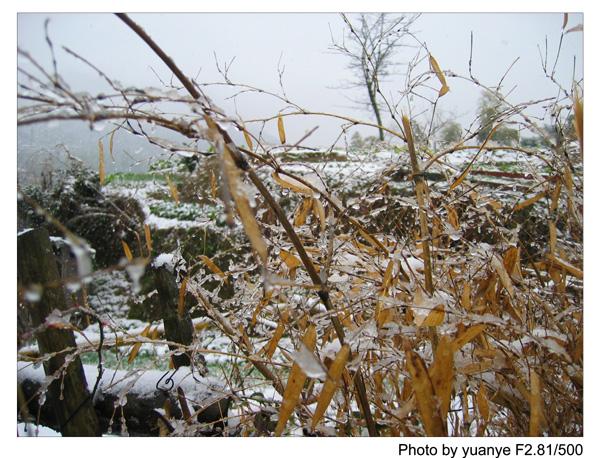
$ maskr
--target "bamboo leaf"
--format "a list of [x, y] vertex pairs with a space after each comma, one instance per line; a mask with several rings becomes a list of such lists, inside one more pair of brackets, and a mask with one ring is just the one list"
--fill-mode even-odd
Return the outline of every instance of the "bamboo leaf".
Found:
[[265, 355], [267, 359], [271, 359], [273, 356], [278, 344], [284, 333], [285, 329], [285, 325], [289, 317], [289, 312], [286, 310], [284, 310], [281, 315], [281, 319], [279, 321], [275, 331], [272, 337], [269, 342], [265, 347]]
[[205, 255], [200, 255], [199, 257], [208, 268], [211, 271], [223, 279], [227, 280], [227, 275], [209, 258]]
[[109, 138], [109, 153], [111, 157], [112, 162], [114, 163], [115, 161], [113, 152], [114, 140], [114, 136], [117, 130], [118, 129], [116, 129], [112, 131]]
[[411, 379], [425, 431], [428, 436], [446, 436], [445, 426], [438, 409], [433, 386], [424, 362], [419, 355], [409, 349], [406, 353], [406, 360], [407, 366]]
[[460, 227], [458, 215], [456, 211], [453, 206], [447, 204], [446, 208], [448, 213], [448, 221], [451, 226], [455, 229], [458, 230]]
[[312, 202], [310, 198], [306, 198], [302, 200], [302, 201], [297, 210], [295, 214], [294, 221], [294, 226], [299, 227], [305, 224], [307, 216], [308, 216], [309, 212], [312, 208]]
[[262, 236], [256, 219], [248, 201], [247, 197], [242, 190], [240, 184], [241, 179], [239, 175], [239, 171], [230, 152], [228, 147], [224, 146], [223, 152], [224, 168], [226, 174], [229, 191], [234, 201], [245, 232], [248, 237], [253, 248], [256, 252], [263, 264], [266, 264], [268, 254], [266, 244]]
[[321, 202], [318, 198], [313, 198], [312, 201], [312, 208], [313, 212], [317, 217], [319, 219], [320, 227], [321, 232], [325, 231], [326, 227], [326, 219], [325, 210]]
[[98, 142], [98, 147], [99, 169], [99, 182], [101, 186], [104, 184], [105, 178], [105, 162], [104, 149], [102, 140], [101, 138]]
[[183, 318], [185, 311], [185, 298], [187, 290], [188, 276], [185, 276], [182, 281], [179, 289], [178, 300], [178, 305], [177, 310], [179, 318]]
[[544, 197], [545, 197], [546, 193], [547, 192], [543, 191], [530, 198], [523, 201], [518, 204], [514, 207], [514, 211], [516, 212], [521, 210], [531, 205], [532, 205]]
[[566, 28], [568, 21], [568, 13], [564, 13], [563, 16], [563, 20], [562, 29], [564, 30]]
[[[297, 404], [303, 387], [307, 377], [298, 364], [294, 363], [291, 369], [284, 392], [278, 418], [278, 422], [275, 431], [275, 436], [281, 436], [286, 424], [294, 410]], [[314, 324], [310, 324], [302, 340], [302, 344], [311, 351], [314, 351], [316, 343], [316, 328]]]
[[317, 404], [311, 423], [311, 428], [314, 429], [322, 418], [333, 397], [337, 388], [350, 353], [350, 347], [346, 344], [344, 344], [338, 353], [329, 370], [327, 379], [324, 384], [320, 395]]
[[494, 269], [498, 275], [502, 284], [507, 291], [511, 297], [514, 297], [514, 290], [512, 281], [505, 268], [503, 263], [496, 255], [492, 255], [491, 264]]
[[[142, 342], [138, 342], [133, 345], [129, 355], [128, 358], [128, 364], [130, 364], [134, 361], [138, 354], [142, 344]], [[151, 325], [148, 325], [142, 332], [140, 335], [142, 337], [147, 337], [150, 330]]]
[[442, 86], [439, 91], [439, 98], [446, 94], [449, 90], [445, 77], [439, 65], [434, 57], [430, 53], [429, 60], [431, 68], [435, 73]]
[[152, 241], [150, 229], [148, 225], [144, 223], [144, 232], [146, 245], [148, 252], [148, 256], [150, 256], [152, 251]]
[[419, 326], [424, 326], [433, 327], [438, 326], [442, 324], [445, 317], [444, 304], [438, 304], [435, 308], [431, 310], [427, 316]]
[[489, 421], [490, 413], [489, 404], [486, 390], [485, 386], [482, 382], [477, 393], [476, 398], [478, 409], [481, 417], [486, 423]]
[[566, 34], [574, 32], [583, 32], [583, 24], [579, 24], [567, 30], [565, 33]]
[[486, 324], [478, 324], [472, 326], [468, 328], [457, 337], [453, 342], [453, 346], [455, 352], [459, 350], [465, 345], [476, 337], [483, 332], [486, 328]]
[[251, 152], [253, 149], [253, 144], [252, 139], [250, 135], [244, 126], [243, 130], [243, 134], [248, 148]]
[[302, 265], [302, 262], [295, 256], [286, 250], [281, 248], [280, 253], [280, 257], [284, 262], [289, 270], [292, 270], [297, 268]]
[[442, 419], [446, 419], [449, 409], [454, 380], [454, 351], [452, 341], [448, 336], [444, 335], [440, 339], [436, 350], [433, 364], [430, 369], [429, 373], [434, 390], [438, 400], [440, 415]]
[[313, 196], [313, 191], [298, 181], [290, 177], [286, 177], [285, 179], [280, 176], [275, 172], [273, 172], [272, 176], [275, 182], [284, 188], [300, 194], [308, 195], [309, 196]]
[[281, 114], [279, 114], [277, 124], [278, 122], [278, 131], [279, 137], [281, 144], [285, 144], [286, 142], [286, 135], [284, 127], [284, 123]]
[[541, 395], [541, 383], [538, 375], [532, 368], [530, 371], [530, 385], [531, 385], [529, 398], [530, 402], [530, 413], [529, 436], [534, 437], [540, 436], [543, 416], [543, 401]]
[[130, 262], [133, 260], [133, 256], [130, 248], [127, 243], [123, 240], [121, 240], [122, 245], [124, 253], [128, 261]]

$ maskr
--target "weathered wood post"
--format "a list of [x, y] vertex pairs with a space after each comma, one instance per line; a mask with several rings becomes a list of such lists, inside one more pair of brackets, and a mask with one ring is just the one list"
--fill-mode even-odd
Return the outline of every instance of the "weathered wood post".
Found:
[[[154, 277], [159, 299], [160, 311], [163, 320], [165, 331], [165, 336], [167, 340], [185, 345], [190, 345], [193, 340], [194, 329], [191, 317], [188, 311], [184, 310], [180, 317], [178, 310], [178, 301], [179, 291], [173, 274], [167, 267], [162, 266], [153, 269]], [[182, 366], [191, 366], [191, 358], [188, 352], [172, 356], [175, 368]], [[170, 348], [172, 351], [176, 348]]]
[[[61, 283], [57, 264], [47, 230], [42, 227], [22, 233], [18, 237], [17, 276], [19, 291], [24, 293], [21, 297], [30, 314], [34, 328], [43, 324], [50, 313], [55, 309], [66, 310], [65, 294]], [[83, 367], [80, 358], [76, 357], [67, 367], [62, 375], [52, 382], [48, 389], [47, 402], [51, 403], [55, 416], [56, 424], [63, 436], [96, 436], [101, 434], [98, 419], [89, 395]], [[40, 354], [59, 352], [67, 348], [76, 346], [73, 332], [69, 330], [45, 327], [36, 333]], [[46, 376], [56, 374], [65, 363], [65, 354], [58, 354], [43, 364]], [[31, 291], [40, 291], [39, 301]]]

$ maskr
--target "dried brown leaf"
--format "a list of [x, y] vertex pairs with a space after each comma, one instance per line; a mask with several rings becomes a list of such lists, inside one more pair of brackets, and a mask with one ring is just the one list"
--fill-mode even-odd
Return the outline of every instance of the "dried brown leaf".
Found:
[[[285, 426], [297, 404], [303, 387], [307, 377], [297, 363], [293, 363], [284, 392], [277, 425], [275, 429], [275, 436], [280, 436], [284, 430]], [[316, 327], [312, 323], [308, 328], [302, 340], [303, 345], [310, 351], [314, 351], [316, 343]]]
[[98, 147], [99, 169], [99, 182], [101, 186], [104, 184], [105, 178], [105, 160], [104, 149], [102, 139], [99, 139], [98, 143]]
[[340, 381], [344, 369], [350, 353], [350, 349], [348, 345], [344, 344], [336, 356], [329, 369], [327, 379], [319, 396], [315, 412], [312, 419], [311, 426], [313, 430], [318, 425], [331, 401]]
[[454, 381], [454, 348], [452, 340], [445, 335], [440, 338], [435, 354], [434, 361], [429, 371], [430, 377], [438, 402], [440, 415], [442, 419], [446, 418], [449, 410]]
[[127, 260], [131, 262], [133, 260], [133, 256], [130, 248], [127, 243], [123, 240], [121, 240], [122, 245], [125, 256], [126, 256]]
[[278, 127], [278, 131], [279, 137], [281, 144], [285, 144], [286, 142], [286, 137], [283, 119], [281, 115], [279, 113], [277, 123]]
[[412, 385], [416, 396], [417, 402], [425, 430], [427, 436], [446, 436], [446, 430], [444, 422], [441, 417], [437, 405], [434, 389], [425, 364], [419, 355], [411, 350], [407, 350], [406, 355], [406, 361], [408, 370], [411, 377]]

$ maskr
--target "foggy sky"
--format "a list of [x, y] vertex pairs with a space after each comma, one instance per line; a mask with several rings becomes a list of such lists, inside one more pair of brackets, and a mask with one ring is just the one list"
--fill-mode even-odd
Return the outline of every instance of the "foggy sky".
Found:
[[[173, 14], [151, 13], [131, 15], [165, 50], [186, 73], [201, 82], [221, 81], [215, 66], [215, 54], [221, 63], [233, 60], [229, 74], [231, 80], [278, 92], [278, 64], [285, 68], [283, 82], [288, 98], [311, 111], [333, 112], [371, 121], [372, 115], [350, 101], [365, 97], [360, 89], [341, 89], [352, 77], [345, 58], [330, 51], [332, 36], [339, 41], [343, 35], [343, 22], [337, 14], [255, 14]], [[502, 84], [506, 91], [518, 85], [508, 98], [511, 102], [520, 102], [556, 95], [556, 88], [543, 76], [538, 49], [548, 40], [548, 55], [553, 63], [560, 36], [563, 16], [555, 13], [501, 14], [427, 13], [418, 18], [413, 29], [444, 69], [468, 76], [470, 32], [474, 34], [473, 73], [484, 85], [495, 85], [516, 57], [520, 58]], [[44, 36], [43, 20], [50, 18], [50, 34], [55, 46], [65, 45], [89, 59], [102, 70], [125, 85], [161, 87], [160, 82], [150, 67], [165, 81], [170, 81], [171, 74], [146, 45], [117, 18], [109, 14], [19, 14], [18, 19], [18, 46], [30, 52], [49, 68], [50, 58]], [[438, 111], [454, 116], [466, 126], [473, 118], [480, 91], [469, 84], [450, 77], [448, 81], [451, 91], [439, 102]], [[223, 99], [224, 91], [213, 88], [205, 92], [231, 115], [237, 110], [244, 118], [273, 116], [285, 105], [266, 96], [244, 96], [238, 99], [236, 107]], [[581, 78], [583, 73], [583, 33], [565, 34], [557, 70], [557, 80], [567, 88], [571, 85], [575, 60], [575, 79]], [[60, 75], [76, 90], [98, 91], [106, 90], [105, 83], [92, 71], [63, 52], [57, 54]], [[310, 139], [313, 144], [328, 145], [337, 136], [339, 123], [329, 118], [286, 118], [286, 129], [292, 142], [314, 126], [320, 127]], [[402, 75], [396, 75], [383, 83], [384, 93], [393, 99], [403, 86]], [[414, 49], [407, 48], [395, 59], [401, 63], [413, 55]], [[582, 22], [582, 15], [570, 14], [569, 27]], [[270, 123], [265, 133], [276, 139], [276, 123]], [[360, 128], [362, 134], [375, 135], [375, 130]]]

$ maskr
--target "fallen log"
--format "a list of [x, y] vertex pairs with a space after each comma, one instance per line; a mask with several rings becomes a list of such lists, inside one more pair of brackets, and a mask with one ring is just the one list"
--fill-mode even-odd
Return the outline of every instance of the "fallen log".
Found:
[[[192, 413], [192, 421], [204, 426], [203, 430], [211, 434], [217, 434], [226, 426], [229, 405], [231, 400], [230, 393], [217, 379], [194, 376], [188, 367], [182, 367], [175, 371], [166, 372], [154, 370], [122, 370], [104, 369], [93, 403], [103, 434], [116, 434], [136, 436], [159, 436], [160, 423], [172, 431], [172, 423], [183, 418], [177, 391], [182, 392]], [[42, 367], [34, 367], [32, 363], [18, 362], [18, 384], [22, 392], [25, 405], [18, 405], [18, 414], [23, 420], [34, 421], [37, 417], [41, 425], [56, 429], [55, 416], [49, 404], [44, 399], [43, 387], [46, 377]], [[98, 375], [97, 366], [83, 365], [88, 385], [94, 385]], [[29, 414], [29, 419], [22, 418]], [[44, 404], [39, 405], [40, 398]], [[165, 409], [167, 402], [169, 407]]]

